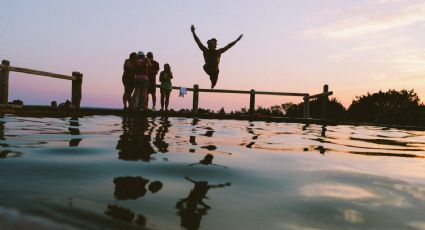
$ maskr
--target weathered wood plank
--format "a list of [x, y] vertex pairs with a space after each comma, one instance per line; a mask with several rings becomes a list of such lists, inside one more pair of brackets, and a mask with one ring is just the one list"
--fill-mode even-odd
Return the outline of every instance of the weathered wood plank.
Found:
[[317, 94], [309, 96], [309, 99], [319, 98], [320, 97], [333, 95], [333, 93], [331, 90], [330, 92], [322, 93]]
[[9, 83], [9, 72], [8, 68], [10, 64], [11, 63], [7, 60], [3, 60], [1, 65], [0, 80], [0, 104], [7, 104], [8, 102]]
[[70, 80], [76, 80], [76, 78], [72, 76], [65, 75], [59, 74], [43, 71], [35, 70], [26, 68], [16, 67], [11, 66], [7, 67], [7, 66], [2, 64], [0, 67], [0, 68], [4, 69], [5, 68], [9, 70], [9, 71], [16, 72], [31, 74], [36, 75], [44, 76], [61, 79]]

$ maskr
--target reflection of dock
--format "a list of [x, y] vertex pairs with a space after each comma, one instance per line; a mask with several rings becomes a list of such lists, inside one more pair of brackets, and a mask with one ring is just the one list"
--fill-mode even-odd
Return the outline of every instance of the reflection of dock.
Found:
[[[190, 118], [213, 119], [242, 120], [253, 121], [278, 122], [311, 124], [330, 125], [347, 125], [362, 126], [366, 125], [371, 126], [378, 126], [392, 128], [424, 131], [425, 127], [421, 126], [393, 125], [368, 123], [350, 122], [344, 122], [321, 119], [280, 117], [266, 116], [254, 115], [256, 116], [248, 115], [222, 114], [200, 113], [193, 113], [190, 111], [181, 112], [173, 111], [164, 112], [156, 111], [137, 111], [132, 114], [136, 116], [157, 117], [181, 117]], [[119, 116], [128, 115], [128, 113], [122, 111], [122, 109], [106, 108], [80, 108], [79, 110], [73, 109], [65, 109], [52, 108], [49, 106], [23, 106], [22, 108], [2, 107], [0, 106], [0, 114], [11, 114], [23, 117], [53, 117], [57, 118], [70, 117], [77, 117], [99, 115], [114, 115]]]
[[[312, 124], [336, 124], [339, 122], [319, 119], [313, 119], [281, 117], [254, 115], [256, 116], [248, 115], [206, 113], [193, 113], [188, 110], [185, 111], [169, 111], [165, 112], [157, 111], [136, 111], [131, 113], [130, 115], [152, 117], [179, 117], [192, 118], [215, 119], [245, 120], [254, 121], [281, 122], [311, 123]], [[37, 106], [23, 106], [19, 108], [6, 107], [0, 108], [0, 114], [13, 114], [17, 116], [28, 117], [77, 117], [99, 115], [114, 115], [118, 116], [129, 115], [129, 113], [121, 111], [123, 109], [105, 108], [91, 108], [83, 107], [77, 110], [76, 109], [60, 108], [52, 108], [49, 106]]]

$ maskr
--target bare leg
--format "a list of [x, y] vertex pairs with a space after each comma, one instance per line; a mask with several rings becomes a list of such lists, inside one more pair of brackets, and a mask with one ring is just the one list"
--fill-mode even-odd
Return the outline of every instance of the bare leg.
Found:
[[165, 96], [165, 91], [161, 89], [160, 95], [161, 95], [160, 101], [161, 105], [161, 110], [164, 110], [164, 106]]
[[123, 109], [126, 110], [127, 108], [127, 96], [125, 91], [122, 98], [123, 104]]
[[217, 83], [218, 77], [218, 72], [217, 74], [215, 73], [210, 75], [211, 84], [211, 88], [214, 88]]
[[204, 64], [203, 68], [205, 72], [209, 75], [211, 83], [211, 88], [214, 88], [217, 83], [219, 71], [218, 69], [212, 69], [210, 68], [205, 65]]
[[139, 88], [135, 88], [135, 89], [132, 96], [130, 100], [130, 109], [135, 109], [136, 107], [136, 99], [138, 98], [140, 90]]
[[[134, 89], [133, 87], [125, 86], [124, 90], [123, 99], [123, 103], [124, 109], [126, 109], [130, 106], [132, 98], [132, 93]], [[128, 103], [128, 107], [127, 105]]]
[[154, 108], [156, 105], [156, 93], [152, 93], [151, 96], [152, 94], [152, 104]]
[[171, 91], [166, 91], [165, 94], [166, 94], [165, 97], [165, 109], [168, 110], [169, 102], [170, 95]]
[[142, 90], [141, 94], [142, 96], [142, 107], [143, 109], [147, 109], [148, 107], [148, 101], [147, 97], [148, 99], [147, 89], [145, 86]]

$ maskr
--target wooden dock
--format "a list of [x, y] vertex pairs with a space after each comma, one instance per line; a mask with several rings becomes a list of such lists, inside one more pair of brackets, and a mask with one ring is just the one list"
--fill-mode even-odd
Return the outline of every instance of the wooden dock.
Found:
[[[37, 113], [38, 109], [50, 114], [56, 110], [43, 109], [25, 106], [22, 110], [15, 108], [7, 107], [9, 99], [9, 76], [10, 72], [16, 72], [67, 80], [71, 80], [71, 101], [76, 109], [80, 109], [80, 107], [82, 96], [82, 90], [83, 74], [74, 70], [71, 75], [66, 75], [31, 69], [11, 66], [9, 60], [3, 60], [0, 66], [0, 110], [4, 112], [7, 111], [15, 113], [21, 113], [25, 111], [25, 113]], [[193, 101], [190, 114], [197, 115], [199, 110], [200, 93], [204, 92], [215, 93], [244, 94], [250, 94], [249, 109], [249, 116], [253, 118], [256, 117], [255, 110], [255, 99], [256, 95], [292, 96], [297, 97], [302, 97], [304, 102], [303, 115], [303, 119], [310, 119], [310, 108], [309, 104], [310, 100], [322, 97], [322, 119], [326, 121], [327, 109], [329, 100], [328, 97], [334, 93], [328, 89], [328, 85], [324, 85], [321, 93], [311, 95], [307, 93], [281, 92], [277, 92], [257, 91], [253, 89], [248, 91], [244, 90], [209, 89], [200, 89], [196, 83], [192, 88], [185, 88], [189, 91], [193, 92]], [[69, 111], [67, 112], [82, 114], [109, 114], [118, 115], [122, 114], [122, 111], [111, 109], [95, 109], [85, 108], [78, 111]], [[175, 87], [174, 85], [173, 89], [179, 89], [182, 87]], [[212, 117], [217, 115], [208, 115]]]

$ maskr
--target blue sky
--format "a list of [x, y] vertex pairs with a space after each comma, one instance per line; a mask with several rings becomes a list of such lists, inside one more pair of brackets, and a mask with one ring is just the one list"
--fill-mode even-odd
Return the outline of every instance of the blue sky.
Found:
[[[237, 38], [238, 34], [244, 34], [243, 39], [222, 57], [218, 88], [229, 89], [317, 93], [321, 91], [323, 84], [328, 84], [336, 97], [347, 106], [356, 95], [391, 89], [415, 89], [425, 101], [425, 45], [423, 41], [425, 28], [425, 2], [409, 0], [329, 1], [191, 1], [187, 0], [175, 1], [78, 1], [42, 0], [38, 1], [10, 0], [1, 0], [0, 30], [0, 58], [10, 60], [13, 66], [25, 67], [66, 74], [76, 71], [84, 73], [83, 94], [83, 106], [121, 107], [122, 89], [121, 79], [123, 62], [131, 51], [152, 51], [159, 64], [170, 63], [175, 76], [174, 85], [190, 87], [198, 83], [201, 88], [209, 88], [209, 80], [202, 69], [203, 61], [201, 52], [197, 47], [190, 32], [190, 25], [195, 24], [198, 36], [205, 42], [212, 37], [217, 37], [219, 46], [223, 46]], [[29, 104], [49, 104], [51, 100], [62, 101], [70, 97], [70, 82], [14, 73], [11, 77], [10, 99], [20, 98]], [[215, 109], [224, 107], [228, 110], [249, 106], [249, 97], [245, 95], [225, 95], [201, 94], [200, 106]], [[266, 106], [288, 102], [298, 102], [301, 98], [259, 96], [257, 103]], [[191, 96], [180, 99], [175, 92], [171, 100], [171, 108], [190, 108]]]

